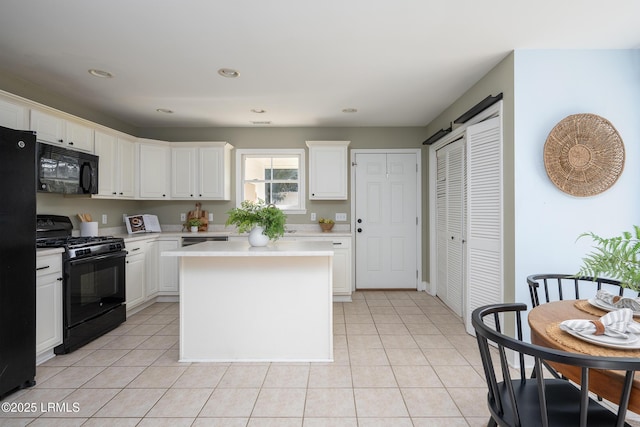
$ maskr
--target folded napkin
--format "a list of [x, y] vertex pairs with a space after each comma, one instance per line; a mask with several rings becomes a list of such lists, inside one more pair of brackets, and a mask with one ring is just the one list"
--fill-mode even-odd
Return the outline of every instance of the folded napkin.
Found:
[[633, 321], [633, 311], [627, 307], [619, 310], [611, 311], [597, 320], [574, 319], [561, 322], [559, 326], [562, 330], [569, 331], [579, 332], [583, 334], [601, 335], [605, 335], [618, 338], [628, 338], [628, 333], [640, 333], [640, 323]]
[[617, 308], [627, 308], [631, 309], [636, 312], [640, 311], [640, 298], [623, 297], [611, 294], [611, 293], [605, 290], [598, 290], [596, 294], [596, 299], [604, 302]]

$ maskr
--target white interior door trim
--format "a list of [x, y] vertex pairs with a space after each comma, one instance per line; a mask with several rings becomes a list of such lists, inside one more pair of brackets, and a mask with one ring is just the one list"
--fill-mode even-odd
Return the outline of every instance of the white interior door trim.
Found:
[[[354, 214], [356, 209], [355, 170], [353, 166], [355, 161], [355, 155], [360, 154], [415, 154], [418, 170], [416, 177], [416, 197], [418, 209], [417, 226], [418, 238], [416, 244], [416, 252], [418, 276], [416, 280], [416, 286], [418, 290], [426, 290], [423, 285], [422, 256], [422, 238], [423, 232], [422, 230], [423, 216], [421, 212], [422, 202], [422, 182], [421, 149], [352, 149], [350, 152], [350, 200], [351, 218], [350, 225], [353, 235], [353, 240], [355, 243], [356, 223], [356, 219]], [[355, 246], [352, 259], [354, 263], [353, 268], [353, 272], [357, 271], [355, 251]], [[356, 280], [353, 280], [352, 291], [355, 291], [355, 286]]]

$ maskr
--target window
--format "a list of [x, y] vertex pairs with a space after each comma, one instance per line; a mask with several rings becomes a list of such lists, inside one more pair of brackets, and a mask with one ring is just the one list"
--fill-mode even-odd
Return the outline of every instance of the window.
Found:
[[242, 149], [236, 151], [236, 203], [238, 207], [242, 201], [247, 200], [255, 201], [261, 199], [268, 203], [272, 203], [288, 213], [305, 213], [305, 172], [304, 168], [305, 162], [305, 154], [304, 149], [285, 149], [277, 150]]

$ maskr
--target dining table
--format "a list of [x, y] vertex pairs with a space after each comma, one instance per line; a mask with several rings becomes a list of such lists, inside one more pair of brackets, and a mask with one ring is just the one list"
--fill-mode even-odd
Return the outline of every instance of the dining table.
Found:
[[[559, 324], [564, 320], [577, 319], [596, 320], [609, 312], [585, 300], [562, 300], [542, 304], [535, 307], [529, 312], [528, 321], [530, 328], [530, 337], [533, 344], [569, 352], [608, 357], [623, 357], [640, 358], [640, 346], [634, 345], [629, 347], [617, 346], [613, 348], [590, 342], [578, 338], [559, 328]], [[590, 391], [603, 398], [613, 402], [619, 401], [624, 381], [624, 372], [598, 369], [590, 369], [589, 384]], [[548, 362], [552, 367], [563, 376], [577, 383], [581, 382], [581, 371], [579, 367]], [[628, 406], [628, 410], [640, 414], [640, 375], [636, 372]], [[633, 318], [638, 322], [638, 316]]]

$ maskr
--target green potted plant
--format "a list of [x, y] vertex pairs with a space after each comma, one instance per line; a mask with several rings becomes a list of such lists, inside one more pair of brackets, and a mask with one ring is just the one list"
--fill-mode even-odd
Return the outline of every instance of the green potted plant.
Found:
[[198, 232], [199, 228], [202, 224], [202, 221], [198, 218], [190, 218], [187, 222], [188, 226], [190, 227], [190, 231], [193, 232]]
[[[284, 235], [286, 220], [286, 215], [278, 208], [272, 204], [266, 204], [264, 200], [259, 199], [255, 202], [246, 200], [242, 202], [240, 207], [234, 208], [227, 212], [229, 216], [225, 225], [235, 225], [240, 233], [250, 232], [249, 241], [252, 246], [264, 246], [270, 240], [276, 240]], [[261, 235], [267, 237], [261, 239]]]
[[640, 291], [640, 260], [637, 258], [640, 251], [640, 226], [634, 226], [633, 232], [625, 231], [622, 235], [609, 238], [599, 236], [592, 232], [583, 233], [578, 238], [589, 237], [595, 242], [594, 250], [583, 259], [583, 264], [577, 275], [581, 276], [600, 277], [606, 277], [620, 281], [622, 286], [636, 291]]

